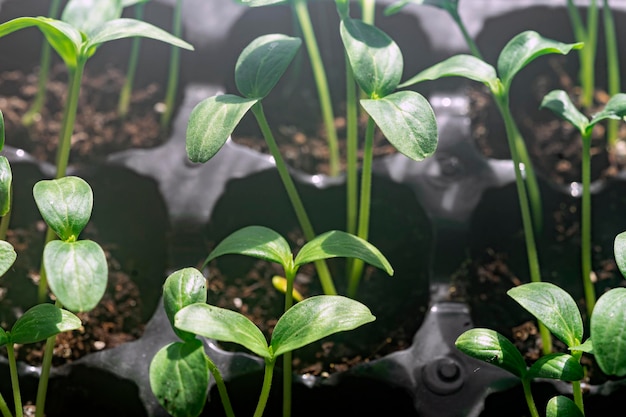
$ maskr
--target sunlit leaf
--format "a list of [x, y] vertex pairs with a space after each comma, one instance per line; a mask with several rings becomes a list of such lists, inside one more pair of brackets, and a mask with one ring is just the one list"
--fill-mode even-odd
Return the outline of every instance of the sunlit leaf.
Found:
[[193, 334], [182, 331], [174, 327], [174, 318], [176, 313], [186, 306], [195, 303], [202, 303], [206, 302], [207, 298], [206, 279], [201, 272], [194, 268], [184, 268], [173, 273], [167, 278], [163, 286], [163, 299], [164, 309], [169, 320], [177, 335], [184, 340], [190, 340], [196, 338]]
[[456, 348], [462, 352], [472, 357], [502, 368], [521, 378], [524, 377], [527, 371], [527, 367], [523, 357], [516, 347], [507, 338], [493, 330], [482, 328], [474, 328], [466, 331], [458, 337], [455, 343]]
[[580, 112], [572, 102], [568, 94], [562, 90], [553, 90], [544, 96], [541, 105], [542, 108], [546, 108], [550, 110], [576, 127], [580, 133], [585, 134], [589, 126], [589, 121], [587, 117]]
[[599, 297], [593, 311], [590, 322], [590, 336], [593, 343], [593, 352], [596, 360], [601, 369], [607, 374], [621, 377], [626, 376], [626, 288], [614, 288]]
[[559, 353], [553, 353], [541, 356], [529, 369], [527, 375], [530, 378], [545, 378], [561, 380], [570, 382], [581, 380], [584, 376], [584, 370], [578, 360], [569, 354]]
[[554, 397], [549, 400], [547, 405], [546, 412], [546, 417], [584, 417], [584, 414], [580, 410], [578, 406], [570, 399], [564, 396], [560, 395]]
[[81, 320], [77, 316], [66, 310], [57, 307], [52, 304], [44, 303], [35, 306], [26, 311], [15, 323], [12, 328], [10, 334], [12, 343], [23, 344], [28, 344], [42, 341], [50, 337], [63, 332], [77, 329], [82, 326]]
[[17, 257], [16, 253], [13, 246], [9, 243], [3, 240], [0, 240], [0, 277], [6, 273], [11, 267], [15, 261]]

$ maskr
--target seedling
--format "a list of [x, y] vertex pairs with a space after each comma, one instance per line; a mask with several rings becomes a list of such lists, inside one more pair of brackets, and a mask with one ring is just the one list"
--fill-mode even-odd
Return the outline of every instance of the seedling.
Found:
[[[12, 201], [12, 171], [8, 160], [5, 156], [0, 155], [0, 226], [0, 241], [2, 241], [6, 238], [6, 234], [10, 220], [10, 216]], [[5, 138], [4, 117], [2, 111], [0, 111], [0, 152], [4, 147]], [[3, 271], [1, 275], [7, 271]]]
[[598, 21], [598, 7], [597, 0], [589, 0], [589, 5], [586, 18], [587, 24], [585, 25], [581, 16], [574, 4], [573, 0], [567, 0], [567, 8], [575, 37], [578, 42], [584, 43], [585, 47], [579, 55], [580, 61], [579, 77], [582, 89], [581, 103], [584, 108], [589, 108], [593, 103], [593, 97], [595, 85], [595, 60], [597, 45]]
[[[368, 309], [360, 303], [341, 296], [315, 296], [304, 300], [293, 306], [293, 283], [300, 265], [318, 260], [339, 257], [357, 257], [391, 274], [393, 270], [383, 255], [369, 243], [355, 236], [339, 231], [326, 232], [305, 244], [294, 258], [286, 240], [273, 230], [259, 226], [249, 226], [235, 232], [224, 239], [207, 257], [204, 266], [217, 257], [228, 254], [235, 254], [251, 256], [280, 264], [284, 269], [286, 281], [285, 311], [274, 329], [269, 346], [260, 330], [246, 317], [236, 312], [207, 305], [203, 279], [199, 272], [189, 269], [170, 278], [179, 284], [167, 284], [168, 295], [172, 293], [172, 289], [194, 289], [185, 295], [167, 296], [164, 302], [174, 299], [176, 308], [165, 308], [169, 318], [175, 314], [174, 324], [181, 339], [188, 340], [187, 332], [218, 340], [238, 343], [265, 359], [266, 368], [262, 391], [254, 416], [262, 416], [270, 390], [274, 366], [278, 357], [284, 354], [283, 369], [283, 417], [291, 414], [291, 351], [340, 331], [350, 330], [375, 319]], [[177, 355], [164, 353], [175, 348], [165, 347], [156, 355], [151, 368], [151, 378], [153, 390], [164, 407], [174, 403], [177, 410], [193, 409], [199, 413], [206, 399], [206, 389], [197, 390], [198, 394], [188, 401], [176, 395], [182, 389], [183, 379], [174, 387], [164, 371], [184, 359]], [[228, 415], [233, 414], [224, 389], [218, 387]], [[194, 284], [181, 284], [183, 280], [191, 282], [193, 277]], [[198, 386], [205, 388], [204, 378]], [[213, 365], [211, 372], [218, 371]], [[201, 373], [193, 378], [203, 377]], [[191, 401], [189, 405], [180, 402]]]
[[[164, 102], [165, 107], [161, 119], [161, 127], [165, 128], [169, 127], [174, 110], [174, 105], [178, 87], [180, 67], [180, 48], [182, 46], [172, 43], [170, 55], [167, 90]], [[172, 22], [173, 27], [172, 32], [177, 38], [181, 38], [182, 34], [182, 0], [176, 0]]]
[[[499, 56], [496, 69], [482, 60], [470, 55], [460, 54], [447, 59], [421, 72], [399, 86], [407, 87], [423, 81], [432, 80], [450, 76], [459, 76], [483, 83], [488, 87], [504, 120], [507, 139], [515, 170], [516, 185], [520, 206], [531, 280], [533, 282], [541, 282], [541, 277], [534, 232], [541, 229], [542, 219], [540, 195], [536, 177], [523, 139], [512, 116], [509, 105], [509, 89], [516, 74], [536, 58], [548, 54], [567, 54], [573, 49], [582, 48], [582, 43], [567, 44], [545, 38], [533, 31], [526, 31], [517, 35], [506, 44]], [[540, 323], [544, 353], [551, 352], [551, 341], [547, 329]]]
[[626, 94], [617, 94], [610, 99], [603, 110], [595, 115], [590, 120], [577, 109], [566, 92], [562, 90], [553, 90], [544, 97], [541, 106], [549, 109], [573, 125], [580, 133], [582, 137], [582, 153], [581, 232], [581, 244], [582, 278], [587, 312], [590, 317], [595, 305], [596, 298], [594, 286], [591, 276], [592, 268], [591, 225], [591, 193], [590, 189], [591, 175], [591, 149], [592, 133], [595, 125], [604, 120], [622, 120], [626, 115]]

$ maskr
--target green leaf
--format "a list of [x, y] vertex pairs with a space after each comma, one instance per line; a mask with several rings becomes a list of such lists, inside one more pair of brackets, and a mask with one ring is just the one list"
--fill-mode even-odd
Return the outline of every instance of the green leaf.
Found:
[[9, 341], [9, 336], [8, 334], [4, 329], [0, 328], [0, 347], [6, 345]]
[[282, 354], [297, 349], [335, 333], [351, 330], [375, 320], [369, 309], [358, 301], [342, 296], [321, 295], [308, 298], [296, 304], [286, 311], [278, 321], [272, 334], [270, 348], [274, 358]]
[[300, 39], [280, 34], [267, 34], [259, 37], [252, 41], [241, 53], [235, 66], [235, 82], [242, 95], [248, 98], [259, 99], [264, 98], [274, 87], [280, 79], [295, 56], [302, 42]]
[[11, 207], [11, 198], [12, 176], [12, 172], [10, 164], [7, 158], [3, 156], [0, 156], [0, 216], [4, 216], [10, 211]]
[[379, 29], [358, 19], [341, 19], [340, 31], [344, 46], [357, 83], [369, 98], [377, 99], [387, 96], [397, 88], [401, 78], [403, 69], [403, 58], [399, 47], [388, 35]]
[[532, 282], [515, 287], [507, 291], [507, 294], [544, 324], [555, 336], [569, 347], [578, 345], [582, 342], [583, 334], [583, 325], [581, 316], [577, 304], [569, 294], [559, 287], [553, 284], [545, 282]]
[[234, 254], [245, 255], [277, 263], [287, 269], [291, 268], [293, 264], [293, 256], [288, 242], [279, 234], [271, 229], [261, 226], [248, 226], [234, 232], [221, 241], [208, 256], [205, 262], [205, 265], [217, 257], [227, 254]]
[[4, 275], [8, 271], [15, 261], [17, 257], [16, 253], [13, 246], [9, 243], [3, 240], [0, 240], [0, 276]]
[[51, 290], [64, 307], [72, 311], [87, 311], [93, 309], [101, 299], [106, 289], [108, 274], [107, 262], [103, 249], [96, 243], [89, 240], [82, 240], [74, 242], [66, 242], [53, 240], [44, 247], [43, 262], [49, 285]]
[[93, 204], [93, 194], [90, 186], [85, 180], [74, 176], [68, 176], [59, 179], [49, 180], [42, 180], [36, 183], [33, 188], [33, 194], [39, 210], [45, 221], [63, 241], [75, 241], [88, 222], [91, 215]]
[[204, 352], [202, 344], [199, 340], [191, 340], [184, 343], [177, 342], [167, 345], [159, 350], [153, 358], [150, 364], [149, 373], [150, 384], [152, 391], [159, 402], [168, 413], [174, 417], [195, 417], [200, 415], [206, 403], [209, 381], [209, 374], [207, 358]]
[[261, 330], [251, 321], [243, 315], [237, 312], [217, 307], [202, 303], [197, 303], [185, 307], [178, 312], [175, 316], [175, 326], [180, 329], [189, 332], [219, 341], [232, 342], [240, 344], [261, 357], [271, 359], [271, 355], [268, 349], [267, 342]]
[[593, 344], [591, 340], [592, 339], [587, 339], [585, 342], [579, 345], [570, 347], [569, 349], [573, 351], [580, 351], [588, 353], [593, 354]]
[[141, 37], [148, 38], [164, 42], [177, 47], [189, 50], [194, 50], [193, 46], [187, 42], [153, 25], [146, 22], [134, 19], [123, 18], [108, 21], [93, 32], [83, 48], [83, 51], [92, 50], [99, 45], [106, 42], [121, 39], [133, 37]]
[[438, 139], [438, 133], [435, 115], [428, 101], [418, 93], [411, 91], [400, 91], [378, 100], [361, 100], [362, 106], [377, 124], [387, 139], [399, 152], [416, 161], [420, 161], [432, 155], [436, 150]]
[[562, 90], [553, 90], [544, 96], [540, 108], [547, 108], [563, 119], [567, 121], [577, 128], [579, 132], [583, 135], [587, 133], [590, 126], [588, 118], [580, 112], [572, 102], [568, 94]]
[[67, 23], [57, 20], [44, 17], [18, 17], [0, 25], [0, 37], [1, 37], [21, 29], [35, 26], [43, 33], [46, 39], [51, 46], [60, 56], [69, 68], [75, 68], [82, 43], [82, 36], [78, 30]]
[[584, 417], [584, 414], [580, 410], [576, 404], [570, 399], [564, 396], [559, 395], [554, 397], [549, 400], [547, 405], [546, 412], [546, 417]]
[[401, 88], [410, 86], [424, 81], [435, 80], [445, 77], [458, 76], [483, 83], [489, 87], [492, 92], [498, 92], [500, 88], [499, 80], [495, 68], [478, 58], [471, 55], [463, 54], [459, 54], [449, 58], [422, 71], [413, 77], [399, 85]]
[[65, 331], [75, 330], [82, 326], [81, 320], [69, 311], [59, 308], [51, 304], [45, 303], [34, 306], [26, 311], [15, 323], [10, 331], [11, 342], [19, 344], [28, 344], [38, 342]]
[[186, 150], [190, 161], [204, 163], [210, 159], [220, 150], [248, 110], [259, 100], [243, 98], [235, 95], [226, 94], [207, 98], [195, 106], [190, 115], [187, 127], [186, 140]]
[[603, 110], [593, 116], [591, 123], [595, 124], [600, 121], [608, 119], [624, 120], [626, 116], [626, 94], [620, 93], [611, 97], [605, 106]]
[[184, 268], [173, 273], [167, 278], [163, 286], [163, 297], [164, 309], [169, 320], [176, 334], [183, 340], [190, 340], [196, 338], [193, 334], [181, 331], [174, 327], [174, 318], [176, 313], [186, 306], [195, 303], [205, 303], [207, 298], [206, 279], [201, 272], [194, 268]]
[[590, 322], [590, 336], [593, 343], [593, 352], [596, 360], [600, 368], [607, 374], [621, 377], [626, 376], [626, 288], [614, 288], [604, 294], [598, 299], [592, 314]]
[[474, 328], [466, 331], [458, 337], [455, 343], [456, 348], [467, 355], [499, 367], [506, 370], [523, 379], [527, 371], [526, 364], [521, 354], [513, 344], [505, 337], [493, 330], [482, 328]]
[[584, 376], [584, 370], [578, 360], [574, 357], [568, 354], [562, 353], [547, 354], [539, 358], [528, 370], [527, 377], [532, 378], [545, 378], [561, 380], [570, 382], [581, 380]]
[[458, 0], [402, 0], [385, 8], [384, 15], [388, 16], [397, 13], [408, 4], [430, 5], [447, 11], [456, 11], [458, 8]]
[[121, 0], [70, 0], [65, 7], [61, 16], [61, 20], [69, 24], [86, 34], [88, 38], [106, 22], [121, 17], [123, 8]]
[[617, 265], [622, 275], [626, 278], [626, 232], [620, 232], [616, 237], [614, 241], [614, 254]]
[[335, 230], [321, 234], [305, 244], [298, 253], [295, 259], [295, 264], [297, 267], [301, 265], [319, 260], [337, 257], [357, 258], [387, 272], [389, 275], [393, 275], [393, 268], [385, 257], [376, 247], [360, 237], [344, 232]]
[[499, 56], [497, 64], [498, 74], [507, 92], [513, 79], [518, 72], [535, 59], [546, 54], [559, 54], [566, 55], [573, 49], [581, 49], [584, 43], [577, 43], [567, 44], [542, 37], [541, 35], [534, 31], [526, 31], [517, 35], [508, 42], [502, 50]]

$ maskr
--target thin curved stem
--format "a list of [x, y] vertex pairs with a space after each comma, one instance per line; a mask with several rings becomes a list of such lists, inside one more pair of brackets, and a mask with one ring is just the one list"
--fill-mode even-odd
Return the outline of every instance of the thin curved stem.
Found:
[[262, 388], [257, 406], [255, 411], [253, 417], [262, 417], [265, 408], [268, 400], [271, 387], [275, 362], [274, 360], [266, 360], [265, 363], [264, 377], [263, 381]]
[[[520, 148], [526, 148], [516, 126], [508, 105], [508, 98], [507, 94], [499, 95], [494, 94], [499, 110], [503, 118], [507, 135], [507, 139], [514, 165], [516, 187], [520, 206], [530, 277], [531, 282], [541, 282], [541, 274], [534, 232], [529, 199], [526, 186], [525, 175], [522, 171], [522, 165], [527, 173], [532, 167], [524, 164], [520, 157], [519, 152]], [[544, 355], [552, 351], [552, 344], [550, 332], [540, 320], [538, 324], [543, 346]]]
[[477, 45], [474, 40], [470, 35], [466, 27], [456, 9], [449, 9], [448, 11], [451, 16], [461, 31], [464, 38], [469, 48], [472, 55], [482, 60], [484, 60], [480, 51]]
[[[36, 412], [35, 417], [43, 417], [44, 413], [47, 391], [50, 372], [54, 348], [56, 340], [56, 335], [50, 337], [46, 340], [43, 358], [41, 367], [41, 371], [36, 398]], [[62, 309], [62, 304], [57, 300], [54, 305]]]
[[522, 378], [522, 383], [525, 399], [529, 409], [531, 417], [538, 417], [540, 416], [531, 392], [530, 380], [526, 379], [527, 378]]
[[[368, 240], [369, 232], [371, 197], [372, 171], [373, 155], [373, 143], [375, 124], [372, 118], [369, 118], [365, 135], [364, 152], [361, 176], [361, 188], [359, 206], [359, 214], [357, 235], [363, 239]], [[358, 259], [354, 259], [350, 273], [349, 278], [347, 296], [355, 299], [364, 266], [364, 261]]]
[[13, 342], [6, 343], [7, 354], [9, 362], [11, 381], [14, 400], [16, 417], [23, 417], [23, 409], [21, 397], [21, 393], [19, 385], [19, 376], [18, 376], [16, 360], [14, 351]]
[[[180, 48], [172, 45], [171, 50], [169, 70], [167, 89], [165, 99], [165, 109], [161, 118], [161, 128], [168, 128], [173, 114], [173, 109], [177, 92], [180, 67]], [[182, 0], [176, 0], [176, 4], [174, 9], [173, 22], [173, 35], [179, 38], [182, 38]]]
[[[290, 175], [286, 164], [280, 153], [279, 149], [265, 116], [261, 102], [259, 100], [251, 109], [263, 134], [271, 154], [275, 161], [277, 170], [282, 181], [305, 237], [308, 240], [312, 240], [316, 235], [294, 183]], [[315, 264], [321, 284], [326, 295], [336, 295], [337, 293], [329, 270], [325, 261], [315, 261]]]
[[216, 383], [226, 416], [229, 417], [235, 417], [225, 384], [221, 374], [215, 364], [207, 357], [209, 370], [214, 378]]
[[352, 234], [356, 234], [358, 214], [358, 129], [358, 116], [357, 93], [355, 78], [346, 54], [346, 154], [346, 231]]
[[[619, 56], [614, 19], [609, 5], [608, 0], [604, 0], [603, 7], [603, 14], [607, 62], [608, 94], [611, 97], [619, 93], [621, 89], [620, 74]], [[620, 121], [618, 120], [609, 119], [607, 122], [607, 143], [610, 148], [614, 147], [618, 140], [618, 133]]]
[[[127, 116], [133, 89], [134, 82], [138, 61], [141, 42], [141, 37], [133, 37], [132, 42], [125, 82], [120, 93], [118, 104], [118, 115], [123, 118]], [[139, 20], [143, 19], [145, 3], [139, 3], [134, 6], [135, 18]]]
[[3, 417], [13, 417], [13, 416], [3, 396], [0, 393], [0, 413], [1, 411]]
[[305, 0], [294, 0], [293, 4], [302, 32], [310, 59], [318, 93], [323, 120], [326, 130], [329, 153], [329, 169], [331, 177], [339, 175], [340, 170], [339, 151], [337, 134], [334, 124], [334, 116], [332, 102], [326, 74], [317, 42], [315, 38], [313, 27]]
[[[290, 351], [283, 354], [283, 417], [291, 417], [292, 399], [292, 352]], [[294, 270], [285, 271], [286, 279], [286, 288], [285, 297], [284, 312], [288, 311], [293, 306], [293, 290], [296, 271]]]
[[587, 317], [590, 318], [596, 301], [596, 297], [594, 284], [591, 278], [592, 269], [591, 242], [591, 194], [590, 190], [591, 166], [591, 131], [587, 134], [583, 135], [582, 165], [581, 169], [582, 173], [581, 230], [581, 249], [582, 275], [586, 306], [587, 313]]

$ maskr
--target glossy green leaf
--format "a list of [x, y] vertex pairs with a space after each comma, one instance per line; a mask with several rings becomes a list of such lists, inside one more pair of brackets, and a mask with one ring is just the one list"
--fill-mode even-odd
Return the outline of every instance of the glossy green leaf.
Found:
[[9, 336], [7, 332], [4, 329], [0, 328], [0, 347], [4, 346], [5, 345], [9, 342]]
[[427, 5], [432, 6], [448, 11], [456, 11], [458, 8], [458, 0], [402, 0], [385, 8], [384, 14], [388, 16], [397, 13], [407, 5], [410, 4]]
[[366, 94], [368, 98], [376, 99], [385, 97], [395, 91], [401, 79], [403, 68], [403, 58], [399, 47], [388, 35], [376, 27], [368, 24], [358, 19], [343, 19], [341, 22], [340, 31], [344, 46], [357, 83]]
[[591, 123], [595, 124], [600, 121], [608, 119], [624, 120], [626, 116], [626, 94], [620, 93], [611, 97], [603, 109], [603, 110], [593, 116]]
[[508, 90], [513, 79], [518, 72], [535, 59], [546, 54], [557, 54], [566, 55], [573, 49], [580, 49], [584, 45], [581, 43], [576, 43], [568, 44], [549, 39], [543, 37], [535, 31], [526, 31], [517, 35], [508, 42], [502, 50], [498, 58], [497, 67], [498, 74], [506, 90]]
[[296, 304], [286, 311], [278, 321], [272, 334], [270, 347], [274, 357], [299, 348], [333, 334], [354, 329], [375, 320], [371, 312], [366, 306], [355, 300], [342, 296], [320, 295], [308, 298]]
[[521, 378], [525, 376], [527, 367], [523, 357], [516, 347], [505, 337], [493, 330], [482, 328], [476, 328], [466, 331], [460, 335], [455, 342], [456, 348], [467, 355], [499, 367], [508, 371]]
[[465, 78], [483, 83], [489, 87], [492, 92], [496, 92], [500, 91], [500, 83], [495, 68], [475, 56], [464, 54], [459, 54], [449, 58], [422, 71], [413, 77], [399, 85], [399, 87], [407, 87], [424, 81], [435, 80], [440, 78], [456, 76]]
[[115, 40], [133, 37], [142, 37], [157, 40], [183, 49], [194, 50], [193, 46], [187, 42], [173, 35], [166, 31], [146, 22], [134, 19], [123, 18], [108, 21], [93, 32], [84, 47], [84, 50], [91, 49], [103, 43]]
[[575, 351], [587, 352], [588, 353], [593, 354], [593, 345], [591, 339], [587, 339], [585, 342], [579, 345], [570, 347], [570, 350]]
[[507, 294], [539, 320], [549, 329], [551, 333], [568, 346], [574, 346], [578, 345], [582, 342], [583, 334], [583, 324], [581, 315], [577, 305], [573, 298], [565, 291], [559, 287], [553, 284], [545, 282], [532, 282], [515, 287], [507, 291]]
[[620, 232], [616, 237], [614, 241], [614, 254], [617, 266], [623, 276], [626, 277], [626, 232]]
[[271, 359], [272, 357], [269, 351], [266, 339], [260, 329], [251, 321], [243, 315], [237, 312], [217, 307], [202, 303], [197, 303], [185, 307], [178, 312], [175, 316], [175, 326], [179, 329], [219, 341], [230, 342], [240, 344], [261, 357]]
[[89, 37], [106, 22], [115, 19], [120, 18], [122, 14], [122, 5], [121, 0], [69, 0], [62, 13], [61, 20], [71, 25], [84, 33]]
[[195, 335], [180, 330], [174, 327], [174, 318], [176, 313], [186, 306], [195, 303], [202, 303], [206, 302], [207, 298], [206, 279], [201, 272], [194, 268], [184, 268], [173, 273], [167, 278], [163, 286], [163, 299], [164, 309], [169, 320], [176, 334], [183, 340], [190, 340], [195, 338]]
[[593, 343], [593, 352], [596, 360], [601, 369], [607, 374], [622, 377], [626, 375], [626, 288], [614, 288], [600, 296], [593, 311], [590, 322], [590, 336]]
[[237, 254], [249, 256], [277, 263], [281, 265], [286, 269], [291, 268], [293, 264], [293, 258], [290, 246], [286, 240], [279, 234], [271, 229], [261, 226], [248, 226], [234, 232], [221, 241], [213, 250], [206, 259], [205, 264], [218, 257], [227, 254]]
[[88, 222], [91, 215], [93, 204], [93, 194], [90, 186], [85, 180], [74, 176], [68, 176], [59, 179], [49, 180], [41, 180], [34, 185], [33, 190], [35, 201], [42, 216], [45, 221], [63, 241], [75, 241]]
[[6, 273], [11, 267], [15, 261], [17, 257], [16, 253], [13, 246], [8, 242], [0, 239], [0, 277]]
[[321, 234], [305, 244], [298, 253], [295, 259], [295, 265], [298, 266], [319, 260], [338, 257], [357, 258], [387, 272], [389, 275], [393, 275], [393, 269], [391, 265], [385, 257], [376, 247], [360, 237], [344, 232], [335, 230]]
[[299, 38], [290, 37], [282, 34], [267, 34], [259, 37], [252, 41], [241, 53], [235, 66], [235, 82], [242, 95], [248, 98], [260, 99], [266, 96], [278, 82], [295, 56], [302, 42]]
[[590, 125], [588, 118], [580, 112], [572, 102], [568, 94], [562, 90], [553, 90], [544, 96], [540, 107], [549, 109], [550, 110], [563, 119], [567, 121], [577, 128], [580, 133], [586, 134]]
[[11, 207], [11, 200], [12, 194], [11, 190], [12, 184], [12, 172], [10, 164], [7, 158], [3, 156], [0, 156], [0, 216], [4, 216], [10, 211]]
[[235, 0], [239, 3], [251, 7], [259, 7], [271, 5], [282, 4], [287, 3], [288, 0]]
[[401, 153], [413, 160], [420, 161], [432, 155], [436, 150], [438, 139], [438, 133], [435, 115], [428, 101], [418, 93], [411, 91], [399, 91], [381, 99], [375, 100], [361, 100], [362, 106], [375, 122], [390, 143]]
[[200, 415], [206, 403], [209, 381], [208, 363], [202, 344], [199, 340], [191, 340], [184, 343], [176, 342], [165, 346], [158, 351], [151, 361], [149, 371], [149, 377], [151, 389], [161, 406], [173, 417], [195, 417]]
[[74, 242], [66, 242], [53, 240], [44, 247], [43, 262], [49, 285], [51, 290], [64, 307], [72, 311], [88, 311], [94, 308], [103, 296], [107, 285], [108, 271], [106, 258], [103, 249], [96, 243], [89, 240], [82, 240]]
[[565, 396], [560, 395], [554, 397], [549, 400], [547, 405], [546, 412], [546, 417], [584, 417], [584, 415], [573, 401]]
[[578, 360], [569, 354], [559, 353], [552, 353], [540, 357], [528, 370], [527, 377], [532, 378], [544, 378], [561, 380], [570, 382], [581, 380], [584, 376], [584, 370]]
[[59, 55], [69, 68], [75, 68], [77, 64], [77, 59], [82, 43], [82, 36], [79, 31], [67, 23], [62, 21], [43, 17], [18, 17], [0, 25], [0, 37], [4, 36], [19, 30], [30, 27], [37, 27], [44, 35], [46, 39], [51, 46]]
[[195, 106], [190, 115], [187, 127], [186, 140], [186, 150], [190, 161], [204, 163], [210, 159], [220, 150], [248, 110], [259, 100], [243, 98], [235, 95], [226, 94], [207, 98]]
[[11, 342], [19, 344], [28, 344], [38, 342], [46, 339], [62, 332], [78, 329], [82, 326], [81, 320], [77, 316], [66, 310], [57, 307], [52, 304], [44, 303], [35, 306], [26, 311], [15, 323], [12, 328], [10, 334]]

